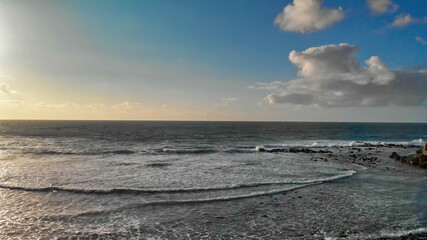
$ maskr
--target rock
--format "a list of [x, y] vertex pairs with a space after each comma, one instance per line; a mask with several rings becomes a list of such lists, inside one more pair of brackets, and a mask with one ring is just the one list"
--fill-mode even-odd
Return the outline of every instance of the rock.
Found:
[[422, 168], [427, 168], [427, 156], [425, 156], [422, 154], [414, 154], [412, 155], [400, 157], [401, 162], [409, 164], [414, 166], [418, 166]]
[[395, 152], [391, 152], [393, 153], [389, 156], [391, 159], [396, 159], [397, 157], [401, 157]]

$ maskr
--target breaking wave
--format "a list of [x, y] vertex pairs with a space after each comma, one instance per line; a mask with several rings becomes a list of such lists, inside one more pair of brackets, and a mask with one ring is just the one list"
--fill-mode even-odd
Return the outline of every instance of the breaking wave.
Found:
[[303, 184], [318, 184], [328, 182], [345, 178], [352, 176], [358, 172], [353, 170], [349, 170], [342, 174], [329, 177], [320, 178], [309, 180], [297, 180], [293, 181], [273, 182], [265, 182], [255, 183], [239, 184], [219, 186], [214, 187], [198, 188], [156, 188], [150, 189], [128, 188], [99, 189], [70, 188], [65, 188], [52, 186], [48, 187], [26, 187], [20, 186], [0, 185], [0, 188], [4, 189], [25, 191], [38, 192], [65, 192], [83, 194], [139, 194], [162, 193], [190, 193], [208, 191], [218, 191], [231, 190], [243, 188], [250, 188], [269, 185]]
[[213, 149], [200, 148], [188, 149], [178, 149], [168, 148], [165, 148], [161, 149], [160, 153], [169, 154], [208, 154], [217, 152], [217, 150]]
[[272, 144], [262, 145], [256, 146], [255, 150], [260, 151], [261, 149], [272, 150], [276, 150], [294, 148], [331, 148], [354, 147], [394, 147], [392, 146], [399, 147], [422, 147], [426, 140], [421, 139], [417, 139], [410, 141], [391, 142], [375, 141], [350, 141], [328, 140], [306, 141], [299, 141], [290, 143], [278, 144]]
[[363, 141], [335, 140], [295, 141], [276, 144], [253, 145], [241, 146], [214, 146], [192, 147], [190, 146], [181, 148], [165, 147], [156, 147], [149, 149], [141, 147], [141, 149], [114, 149], [116, 150], [104, 149], [76, 150], [65, 149], [61, 150], [53, 149], [27, 149], [21, 152], [19, 149], [7, 149], [6, 151], [24, 154], [45, 155], [129, 155], [138, 153], [144, 155], [158, 155], [169, 154], [174, 155], [205, 154], [223, 153], [228, 154], [248, 154], [258, 152], [286, 152], [290, 149], [310, 149], [313, 151], [297, 151], [300, 152], [312, 152], [317, 151], [313, 149], [356, 147], [401, 147], [403, 148], [422, 147], [425, 142], [425, 140], [421, 138], [410, 141], [391, 142], [377, 141]]
[[[408, 235], [408, 239], [419, 239], [417, 238], [413, 238], [409, 237], [412, 235], [421, 234], [427, 234], [427, 227], [420, 227], [422, 228], [406, 230], [385, 231], [383, 231], [379, 232], [381, 233], [371, 234], [357, 234], [348, 236], [346, 239], [350, 239], [354, 240], [359, 239], [386, 239], [384, 238], [390, 239], [388, 238], [395, 239], [399, 239], [403, 237], [407, 237]], [[331, 238], [324, 238], [327, 239], [333, 239]]]

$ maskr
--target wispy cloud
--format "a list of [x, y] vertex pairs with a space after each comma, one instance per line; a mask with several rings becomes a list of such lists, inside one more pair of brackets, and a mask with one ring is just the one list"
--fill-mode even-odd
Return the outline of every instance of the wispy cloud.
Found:
[[341, 8], [335, 9], [321, 8], [322, 0], [294, 0], [293, 3], [288, 4], [283, 10], [276, 18], [274, 22], [275, 24], [279, 25], [280, 28], [285, 31], [301, 33], [308, 33], [318, 31], [328, 27], [341, 20], [344, 18], [344, 14]]
[[126, 102], [124, 102], [111, 106], [111, 109], [116, 110], [127, 110], [134, 109], [140, 106], [140, 104], [138, 103], [133, 103], [125, 101]]
[[420, 44], [426, 45], [427, 44], [426, 40], [425, 40], [419, 36], [418, 35], [415, 39], [416, 41], [422, 43]]
[[25, 102], [21, 100], [2, 100], [4, 101], [0, 101], [0, 104], [3, 105], [13, 105], [22, 104]]
[[235, 97], [224, 97], [222, 98], [223, 104], [223, 106], [228, 106], [229, 102], [233, 102], [237, 100], [239, 98]]
[[382, 14], [388, 12], [388, 13], [392, 13], [396, 11], [399, 7], [397, 4], [394, 4], [390, 1], [392, 0], [367, 0], [368, 5], [373, 14]]
[[385, 63], [377, 56], [373, 56], [365, 61], [366, 67], [360, 68], [359, 58], [351, 57], [360, 49], [356, 46], [343, 43], [338, 45], [328, 45], [310, 48], [302, 52], [292, 51], [289, 56], [289, 60], [298, 68], [298, 78], [288, 82], [258, 83], [254, 88], [264, 89], [275, 92], [264, 98], [270, 104], [279, 104], [283, 103], [321, 107], [380, 106], [395, 105], [407, 106], [422, 105], [427, 98], [427, 74], [420, 71], [416, 72], [410, 71], [389, 69]]

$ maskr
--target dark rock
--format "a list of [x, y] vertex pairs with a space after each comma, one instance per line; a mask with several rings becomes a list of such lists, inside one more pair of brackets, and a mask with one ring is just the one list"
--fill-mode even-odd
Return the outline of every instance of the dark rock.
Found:
[[400, 158], [396, 158], [394, 159], [399, 160], [403, 163], [406, 163], [410, 165], [422, 167], [420, 168], [427, 168], [427, 156], [425, 156], [421, 154], [412, 154], [414, 155], [404, 156], [403, 157], [397, 156]]
[[391, 159], [395, 159], [400, 156], [395, 152], [391, 152], [393, 153], [389, 156]]

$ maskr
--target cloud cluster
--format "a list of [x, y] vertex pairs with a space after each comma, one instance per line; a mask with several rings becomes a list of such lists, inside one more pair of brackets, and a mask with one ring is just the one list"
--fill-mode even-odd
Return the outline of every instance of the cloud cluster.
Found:
[[[375, 14], [392, 13], [396, 12], [399, 7], [397, 4], [393, 4], [391, 0], [367, 0], [368, 5], [371, 11]], [[400, 14], [396, 16], [395, 15], [395, 20], [388, 27], [402, 28], [415, 23], [426, 23], [427, 21], [427, 17], [422, 18], [422, 19], [413, 17], [409, 14]]]
[[363, 106], [385, 106], [393, 104], [405, 106], [422, 105], [427, 98], [427, 73], [422, 71], [417, 72], [389, 69], [385, 63], [377, 56], [373, 56], [364, 62], [367, 66], [361, 68], [358, 59], [351, 56], [360, 49], [356, 46], [344, 43], [337, 45], [328, 45], [310, 48], [302, 52], [292, 51], [289, 56], [289, 60], [298, 68], [298, 78], [288, 82], [258, 83], [254, 88], [270, 90], [275, 92], [265, 97], [271, 105], [282, 103], [314, 106], [319, 107], [340, 107]]
[[369, 7], [374, 14], [382, 14], [387, 12], [391, 13], [396, 11], [399, 7], [398, 5], [392, 3], [391, 0], [367, 0], [368, 4]]
[[293, 3], [288, 4], [279, 15], [275, 19], [274, 23], [278, 25], [282, 30], [287, 31], [301, 33], [308, 33], [318, 31], [330, 26], [344, 18], [344, 15], [341, 7], [337, 9], [333, 9], [321, 8], [322, 0], [294, 0]]

